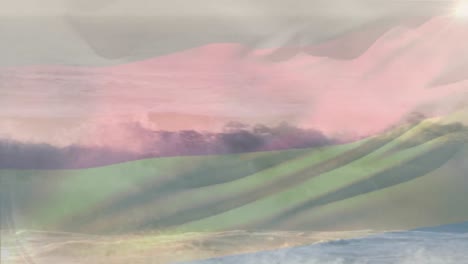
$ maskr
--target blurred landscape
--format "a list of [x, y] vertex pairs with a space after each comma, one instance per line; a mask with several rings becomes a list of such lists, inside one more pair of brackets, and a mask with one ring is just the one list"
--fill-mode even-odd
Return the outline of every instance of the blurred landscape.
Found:
[[127, 1], [101, 0], [49, 0], [43, 5], [31, 0], [2, 0], [0, 15], [0, 226], [1, 263], [179, 263], [404, 264], [467, 264], [468, 178], [468, 48], [468, 1], [268, 0]]
[[[416, 120], [395, 127], [380, 135], [354, 142], [313, 148], [218, 155], [165, 157], [146, 159], [101, 167], [76, 170], [17, 170], [5, 169], [1, 170], [2, 229], [11, 236], [2, 234], [2, 246], [13, 237], [25, 245], [35, 260], [50, 263], [66, 258], [76, 258], [77, 264], [92, 260], [81, 257], [84, 253], [95, 261], [117, 251], [116, 263], [123, 263], [131, 257], [133, 263], [153, 263], [141, 252], [140, 243], [148, 246], [152, 261], [161, 258], [161, 264], [177, 260], [190, 260], [309, 244], [326, 240], [358, 236], [391, 230], [404, 230], [462, 222], [468, 218], [466, 165], [468, 129], [457, 120], [465, 116], [460, 113], [449, 118]], [[180, 248], [180, 259], [171, 253]]]

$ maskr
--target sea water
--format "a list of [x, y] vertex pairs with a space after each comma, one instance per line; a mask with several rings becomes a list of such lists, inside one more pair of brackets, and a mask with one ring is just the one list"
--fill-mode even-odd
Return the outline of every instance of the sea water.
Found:
[[468, 263], [468, 233], [449, 232], [407, 231], [405, 232], [391, 232], [360, 238], [334, 241], [293, 248], [230, 256], [192, 262], [189, 264], [237, 264], [241, 263], [250, 264], [274, 264], [278, 263], [297, 264], [415, 264], [459, 264]]

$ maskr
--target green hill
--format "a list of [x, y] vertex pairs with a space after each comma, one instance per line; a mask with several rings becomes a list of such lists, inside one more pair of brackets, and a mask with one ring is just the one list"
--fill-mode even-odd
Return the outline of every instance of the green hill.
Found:
[[468, 221], [468, 205], [465, 201], [468, 196], [468, 177], [466, 173], [468, 164], [467, 129], [461, 124], [442, 124], [435, 120], [427, 120], [417, 124], [401, 126], [380, 135], [354, 143], [320, 148], [217, 156], [177, 157], [141, 160], [97, 168], [74, 170], [0, 170], [2, 198], [12, 200], [12, 221], [20, 229], [56, 230], [90, 233], [123, 233], [149, 230], [170, 233], [179, 232], [242, 230], [348, 230], [371, 229], [379, 230], [406, 229]]

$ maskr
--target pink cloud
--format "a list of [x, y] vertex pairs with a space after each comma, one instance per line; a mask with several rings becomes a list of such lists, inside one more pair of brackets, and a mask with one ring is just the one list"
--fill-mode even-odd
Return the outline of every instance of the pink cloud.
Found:
[[[99, 123], [106, 122], [107, 118], [125, 118], [128, 114], [145, 118], [151, 112], [158, 112], [210, 116], [262, 122], [271, 122], [282, 119], [305, 126], [318, 128], [329, 134], [346, 132], [357, 135], [369, 135], [385, 129], [422, 104], [435, 103], [442, 98], [455, 97], [465, 90], [463, 81], [450, 85], [431, 87], [432, 83], [455, 63], [461, 63], [457, 55], [464, 52], [464, 45], [468, 39], [468, 25], [456, 22], [446, 18], [435, 18], [417, 28], [397, 27], [385, 33], [361, 56], [348, 60], [313, 56], [306, 52], [315, 47], [299, 47], [304, 51], [286, 61], [271, 62], [264, 56], [275, 50], [253, 50], [245, 52], [246, 48], [238, 44], [212, 44], [143, 61], [105, 68], [84, 68], [62, 67], [47, 67], [16, 69], [26, 76], [38, 71], [50, 73], [21, 85], [29, 87], [40, 87], [51, 96], [42, 96], [44, 101], [32, 102], [30, 107], [43, 108], [55, 106], [46, 113], [66, 110], [71, 113], [85, 116], [90, 122]], [[68, 76], [69, 80], [74, 80], [74, 86], [67, 89], [82, 89], [81, 93], [73, 94], [61, 103], [66, 84], [49, 80], [58, 76]], [[122, 132], [121, 138], [116, 134], [111, 138], [113, 143], [118, 142], [124, 146], [134, 138]], [[114, 132], [105, 133], [85, 133], [86, 137], [104, 137]], [[21, 94], [12, 95], [13, 100], [22, 100]], [[17, 80], [11, 79], [9, 85], [18, 84]], [[334, 46], [338, 40], [332, 40], [329, 45]], [[207, 124], [206, 130], [214, 129]], [[321, 48], [326, 47], [327, 43], [322, 43]], [[187, 124], [188, 129], [195, 124]]]

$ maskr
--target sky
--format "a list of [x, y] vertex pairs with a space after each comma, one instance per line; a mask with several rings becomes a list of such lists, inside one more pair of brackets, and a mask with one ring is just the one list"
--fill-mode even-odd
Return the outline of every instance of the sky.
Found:
[[124, 0], [87, 1], [79, 0], [0, 0], [0, 36], [0, 102], [3, 111], [0, 115], [1, 137], [60, 145], [77, 143], [110, 144], [103, 135], [124, 129], [121, 124], [128, 122], [139, 122], [152, 129], [170, 129], [219, 130], [224, 123], [234, 120], [249, 123], [272, 123], [286, 121], [305, 127], [313, 127], [331, 135], [364, 136], [376, 134], [396, 123], [412, 112], [421, 111], [429, 115], [445, 115], [457, 110], [466, 102], [465, 84], [468, 54], [463, 44], [468, 38], [468, 21], [454, 13], [459, 1], [436, 1], [326, 0], [314, 1], [245, 0], [231, 1], [222, 0], [174, 1]]
[[411, 0], [407, 1], [397, 0], [386, 1], [380, 0], [333, 0], [329, 1], [321, 0], [313, 0], [309, 1], [303, 0], [284, 1], [278, 0], [236, 0], [200, 0], [188, 2], [181, 0], [168, 1], [156, 0], [152, 1], [148, 0], [64, 0], [2, 0], [3, 14], [20, 15], [24, 14], [31, 15], [82, 14], [110, 14], [139, 15], [149, 14], [154, 15], [189, 15], [193, 14], [208, 15], [256, 15], [308, 14], [328, 12], [325, 14], [336, 13], [356, 14], [361, 15], [365, 13], [376, 12], [391, 14], [406, 12], [411, 13], [424, 13], [435, 7], [447, 6], [447, 0]]
[[363, 27], [384, 24], [388, 27], [404, 23], [417, 23], [429, 17], [447, 12], [454, 5], [452, 1], [392, 0], [317, 0], [313, 1], [299, 0], [286, 1], [280, 0], [242, 0], [234, 1], [220, 0], [176, 1], [124, 0], [43, 0], [1, 0], [1, 30], [3, 40], [0, 45], [1, 65], [58, 64], [87, 65], [106, 65], [148, 58], [211, 43], [235, 42], [251, 46], [264, 45], [277, 46], [297, 32], [302, 33], [304, 42], [313, 44], [357, 30]]

